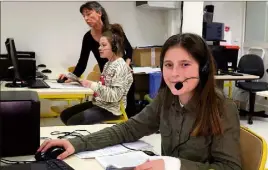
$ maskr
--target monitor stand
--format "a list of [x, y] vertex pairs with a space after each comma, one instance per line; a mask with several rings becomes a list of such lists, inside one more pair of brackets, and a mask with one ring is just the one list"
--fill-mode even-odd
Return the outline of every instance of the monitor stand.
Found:
[[6, 82], [5, 87], [14, 88], [19, 88], [28, 87], [28, 84], [23, 82], [24, 81], [18, 81], [21, 83], [18, 83], [16, 79], [15, 80], [14, 79], [12, 83], [7, 83]]

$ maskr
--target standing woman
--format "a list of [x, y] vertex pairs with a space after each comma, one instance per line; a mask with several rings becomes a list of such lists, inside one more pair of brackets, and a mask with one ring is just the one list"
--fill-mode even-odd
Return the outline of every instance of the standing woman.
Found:
[[[90, 53], [92, 51], [99, 66], [101, 72], [102, 72], [105, 64], [108, 60], [105, 58], [101, 58], [98, 50], [100, 45], [99, 41], [102, 35], [103, 31], [107, 29], [110, 25], [108, 16], [105, 9], [98, 2], [94, 1], [90, 1], [83, 4], [80, 8], [80, 12], [91, 29], [84, 35], [83, 39], [81, 52], [80, 57], [73, 73], [78, 77], [80, 77], [86, 69]], [[127, 96], [127, 105], [126, 112], [129, 118], [135, 114], [135, 100], [134, 95], [135, 91], [134, 86], [133, 82]], [[131, 62], [133, 49], [126, 36], [124, 32], [124, 43], [123, 58], [129, 66]], [[60, 80], [67, 76], [63, 75], [65, 74], [60, 74]], [[71, 80], [69, 79], [64, 82], [70, 82]]]

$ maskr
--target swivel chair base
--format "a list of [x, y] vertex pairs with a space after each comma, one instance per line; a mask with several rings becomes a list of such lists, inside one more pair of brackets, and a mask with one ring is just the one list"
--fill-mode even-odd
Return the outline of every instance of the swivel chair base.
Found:
[[240, 109], [240, 113], [239, 111], [240, 116], [248, 116], [248, 124], [253, 124], [253, 116], [256, 117], [268, 118], [268, 115], [264, 113], [266, 112], [265, 111], [251, 112], [244, 110]]

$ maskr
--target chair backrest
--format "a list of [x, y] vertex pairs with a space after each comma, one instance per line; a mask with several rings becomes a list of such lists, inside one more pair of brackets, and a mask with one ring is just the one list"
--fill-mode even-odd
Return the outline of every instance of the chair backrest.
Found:
[[96, 64], [93, 69], [94, 72], [102, 73], [101, 72], [98, 64]]
[[[67, 71], [68, 69], [68, 73], [69, 72], [73, 73], [75, 69], [75, 66], [70, 66], [72, 67], [68, 67]], [[82, 78], [83, 78], [83, 74], [79, 77]]]
[[89, 73], [87, 77], [87, 80], [94, 81], [99, 81], [100, 79], [101, 73], [93, 71]]
[[117, 123], [121, 123], [127, 121], [128, 119], [127, 113], [126, 113], [124, 104], [122, 100], [120, 102], [120, 112], [123, 114], [117, 118], [119, 119], [116, 119], [112, 120], [104, 121], [104, 123], [113, 123], [111, 124]]
[[263, 59], [264, 59], [265, 53], [265, 49], [264, 49], [260, 47], [251, 47], [248, 49], [248, 53], [246, 54], [256, 54], [252, 52], [255, 51], [256, 52], [257, 51], [261, 51], [261, 53], [260, 57]]
[[73, 72], [75, 68], [75, 66], [72, 66], [68, 68], [68, 72]]
[[263, 61], [261, 57], [255, 54], [244, 54], [246, 55], [242, 56], [239, 62], [238, 67], [239, 72], [247, 74], [255, 75], [260, 77], [261, 78], [263, 77], [264, 73], [264, 65]]
[[241, 148], [242, 168], [244, 170], [264, 170], [266, 162], [267, 154], [267, 145], [264, 139], [248, 129], [244, 127], [241, 127], [240, 130], [240, 144]]

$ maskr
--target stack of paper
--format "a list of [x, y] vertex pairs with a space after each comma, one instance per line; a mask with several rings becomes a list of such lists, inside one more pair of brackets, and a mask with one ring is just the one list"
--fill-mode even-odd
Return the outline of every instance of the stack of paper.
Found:
[[85, 89], [84, 87], [77, 83], [62, 83], [50, 82], [46, 82], [50, 87], [52, 89]]
[[146, 73], [147, 74], [156, 72], [160, 72], [162, 70], [160, 68], [146, 67], [133, 67], [133, 73]]
[[135, 152], [130, 152], [117, 155], [113, 156], [97, 157], [96, 156], [96, 160], [101, 164], [101, 166], [105, 169], [110, 166], [113, 166], [117, 168], [131, 167], [135, 167], [146, 162], [148, 159], [149, 161], [149, 156], [144, 153], [140, 151], [133, 151]]
[[112, 146], [97, 150], [93, 151], [87, 151], [78, 153], [75, 155], [81, 159], [93, 158], [97, 157], [108, 156], [117, 155], [123, 153], [129, 152], [130, 150], [126, 148], [127, 147], [133, 149], [137, 150], [148, 149], [152, 148], [152, 145], [149, 144], [143, 141], [139, 141], [135, 142], [129, 143], [124, 143], [122, 147], [122, 145], [118, 145]]
[[[107, 169], [107, 167], [111, 167], [123, 169], [126, 168], [126, 169], [136, 167], [148, 161], [161, 160], [165, 161], [164, 162], [164, 169], [167, 170], [172, 170], [176, 169], [177, 170], [181, 169], [181, 163], [180, 159], [174, 157], [168, 156], [149, 156], [144, 153], [140, 151], [136, 151], [132, 152], [129, 152], [118, 155], [113, 156], [97, 157], [96, 158], [96, 159], [104, 169]], [[148, 169], [151, 169], [149, 166]]]
[[167, 170], [179, 170], [181, 167], [181, 163], [180, 159], [174, 157], [166, 156], [149, 156], [144, 153], [140, 151], [136, 151], [132, 152], [129, 152], [118, 155], [113, 156], [97, 157], [96, 158], [96, 159], [105, 170], [107, 167], [124, 168], [135, 167], [144, 163], [148, 161], [159, 160], [163, 160], [164, 162], [164, 169]]

